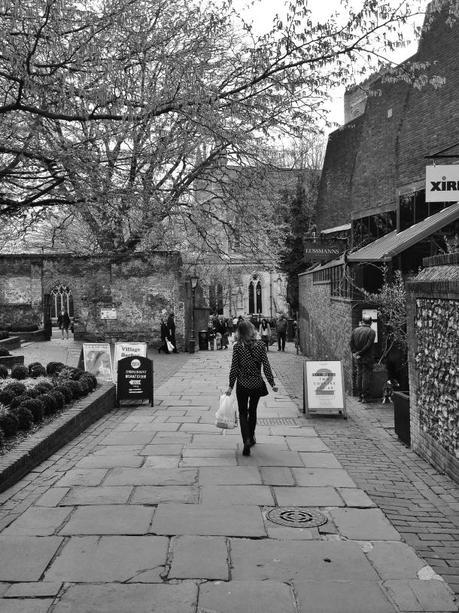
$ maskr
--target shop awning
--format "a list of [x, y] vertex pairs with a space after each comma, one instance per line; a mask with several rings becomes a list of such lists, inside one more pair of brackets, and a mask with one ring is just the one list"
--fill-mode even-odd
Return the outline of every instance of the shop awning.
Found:
[[348, 223], [343, 225], [325, 229], [320, 232], [320, 234], [325, 235], [341, 232], [350, 231], [351, 227], [351, 223]]
[[395, 256], [428, 237], [445, 226], [459, 219], [459, 202], [458, 202], [400, 232], [393, 231], [356, 251], [347, 255], [347, 260], [350, 263], [365, 262], [388, 262]]

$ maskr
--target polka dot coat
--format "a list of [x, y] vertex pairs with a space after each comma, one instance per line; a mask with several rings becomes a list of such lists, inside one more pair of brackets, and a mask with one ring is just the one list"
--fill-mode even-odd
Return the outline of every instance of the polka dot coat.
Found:
[[236, 379], [241, 386], [250, 389], [256, 389], [261, 387], [263, 383], [263, 379], [261, 373], [261, 366], [263, 366], [263, 370], [267, 380], [272, 388], [275, 384], [271, 368], [268, 359], [265, 344], [261, 341], [255, 341], [251, 347], [240, 342], [236, 342], [233, 347], [232, 362], [229, 377], [229, 386], [233, 389]]

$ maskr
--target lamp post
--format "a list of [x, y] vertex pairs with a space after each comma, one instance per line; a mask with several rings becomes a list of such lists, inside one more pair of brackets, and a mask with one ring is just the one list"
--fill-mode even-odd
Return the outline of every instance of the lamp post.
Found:
[[195, 307], [195, 292], [199, 279], [196, 274], [190, 278], [191, 287], [192, 293], [192, 302], [191, 333], [189, 341], [189, 353], [195, 353], [195, 313], [194, 315]]

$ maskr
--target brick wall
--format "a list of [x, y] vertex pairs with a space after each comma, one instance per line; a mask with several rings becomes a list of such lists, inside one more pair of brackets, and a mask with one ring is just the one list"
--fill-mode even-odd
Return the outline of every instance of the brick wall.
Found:
[[351, 207], [350, 193], [355, 159], [360, 143], [363, 118], [359, 117], [330, 134], [328, 141], [320, 182], [316, 211], [316, 224], [319, 231], [341, 225], [350, 219]]
[[312, 274], [304, 273], [299, 276], [299, 296], [300, 308], [299, 317], [300, 343], [303, 354], [310, 358], [320, 360], [342, 360], [345, 385], [346, 389], [350, 394], [352, 390], [352, 360], [349, 345], [350, 336], [354, 325], [354, 311], [352, 301], [330, 297], [330, 282], [325, 282], [313, 284]]
[[[453, 20], [449, 25], [444, 12], [437, 15], [429, 28], [424, 30], [417, 53], [401, 65], [406, 68], [417, 61], [423, 65], [422, 72], [425, 83], [419, 86], [400, 80], [388, 82], [379, 76], [371, 83], [364, 114], [333, 133], [329, 137], [318, 197], [317, 226], [321, 229], [351, 221], [351, 213], [354, 218], [395, 210], [398, 204], [399, 192], [413, 191], [424, 186], [426, 161], [425, 156], [457, 144], [459, 140], [459, 106], [457, 102], [457, 93], [459, 86], [459, 72], [457, 68], [457, 42], [459, 38], [459, 19]], [[446, 81], [438, 87], [427, 82], [438, 77]]]
[[457, 408], [458, 375], [457, 370], [457, 341], [459, 329], [459, 265], [450, 263], [452, 259], [445, 255], [444, 262], [437, 255], [435, 265], [424, 269], [408, 286], [408, 330], [409, 352], [410, 402], [411, 445], [416, 452], [438, 469], [446, 473], [459, 483], [459, 412]]
[[[182, 348], [185, 331], [185, 299], [181, 273], [181, 261], [178, 255], [165, 252], [113, 260], [107, 257], [37, 256], [24, 255], [12, 256], [0, 256], [0, 326], [15, 322], [24, 324], [33, 323], [42, 326], [44, 322], [43, 305], [43, 295], [49, 293], [53, 287], [60, 284], [67, 285], [71, 290], [74, 302], [75, 324], [75, 338], [87, 340], [140, 340], [155, 344], [159, 343], [160, 334], [159, 329], [161, 313], [165, 310], [175, 312], [178, 344]], [[101, 308], [114, 307], [117, 312], [117, 319], [111, 321], [101, 320]]]

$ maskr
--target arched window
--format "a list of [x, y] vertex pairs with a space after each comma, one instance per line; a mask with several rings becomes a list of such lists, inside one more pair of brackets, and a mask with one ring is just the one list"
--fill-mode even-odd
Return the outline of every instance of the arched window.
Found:
[[249, 307], [248, 312], [251, 314], [255, 313], [255, 299], [254, 282], [250, 281], [248, 289], [249, 301]]
[[67, 311], [70, 317], [74, 317], [73, 298], [71, 291], [69, 287], [64, 285], [57, 285], [50, 291], [50, 300], [51, 318], [57, 318], [58, 314], [63, 310]]
[[256, 313], [260, 315], [263, 311], [262, 306], [262, 294], [261, 283], [259, 280], [256, 285]]
[[211, 314], [223, 314], [223, 285], [220, 283], [212, 283], [209, 287], [209, 306]]

